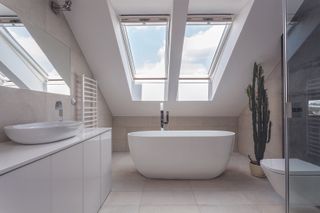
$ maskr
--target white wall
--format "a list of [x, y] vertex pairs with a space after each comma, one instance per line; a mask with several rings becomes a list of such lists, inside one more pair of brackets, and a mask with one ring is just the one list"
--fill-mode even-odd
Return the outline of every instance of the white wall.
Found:
[[[71, 103], [69, 96], [58, 95], [27, 90], [0, 87], [0, 142], [8, 140], [3, 131], [4, 126], [13, 124], [31, 122], [36, 122], [59, 119], [57, 113], [54, 109], [55, 101], [60, 100], [63, 102], [64, 112], [65, 119], [76, 119], [75, 108]], [[21, 19], [46, 32], [67, 46], [71, 51], [71, 85], [71, 94], [74, 95], [75, 91], [75, 74], [84, 74], [90, 77], [93, 77], [91, 71], [65, 19], [62, 15], [57, 16], [50, 11], [49, 4], [49, 0], [0, 0], [1, 3], [13, 10], [18, 14]], [[112, 117], [109, 108], [101, 94], [99, 94], [99, 126], [112, 126]]]

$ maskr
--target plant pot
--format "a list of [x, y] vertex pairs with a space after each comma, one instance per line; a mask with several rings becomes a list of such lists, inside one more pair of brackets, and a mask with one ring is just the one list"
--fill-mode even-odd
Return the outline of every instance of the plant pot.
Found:
[[250, 162], [249, 165], [250, 165], [250, 169], [251, 175], [259, 178], [264, 178], [266, 177], [264, 172], [261, 166], [260, 166], [256, 164], [254, 164]]

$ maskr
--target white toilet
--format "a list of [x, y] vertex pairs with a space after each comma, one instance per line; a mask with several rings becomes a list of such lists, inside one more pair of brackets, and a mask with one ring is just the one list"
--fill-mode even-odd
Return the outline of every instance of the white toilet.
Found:
[[[289, 182], [290, 186], [290, 203], [301, 204], [312, 204], [316, 206], [320, 204], [320, 167], [316, 165], [309, 163], [299, 159], [290, 159], [289, 163], [290, 171], [290, 178]], [[265, 159], [261, 161], [261, 166], [263, 169], [274, 190], [284, 198], [285, 198], [285, 159]]]

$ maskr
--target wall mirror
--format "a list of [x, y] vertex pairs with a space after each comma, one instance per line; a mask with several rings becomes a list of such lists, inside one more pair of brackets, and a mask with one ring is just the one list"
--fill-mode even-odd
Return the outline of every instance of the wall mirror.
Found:
[[0, 86], [32, 90], [66, 95], [70, 95], [71, 76], [70, 59], [70, 48], [43, 30], [29, 23], [27, 19], [22, 21], [15, 12], [4, 5], [0, 3]]

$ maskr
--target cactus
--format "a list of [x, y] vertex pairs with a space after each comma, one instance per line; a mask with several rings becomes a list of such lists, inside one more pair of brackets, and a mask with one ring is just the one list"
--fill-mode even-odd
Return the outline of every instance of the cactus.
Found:
[[249, 156], [250, 162], [254, 164], [260, 165], [260, 161], [264, 158], [264, 154], [267, 142], [270, 142], [271, 129], [270, 112], [268, 104], [268, 98], [266, 89], [264, 87], [264, 80], [263, 69], [260, 64], [254, 63], [252, 84], [248, 86], [246, 91], [249, 99], [249, 108], [252, 113], [252, 122], [253, 132], [254, 150], [256, 162]]

